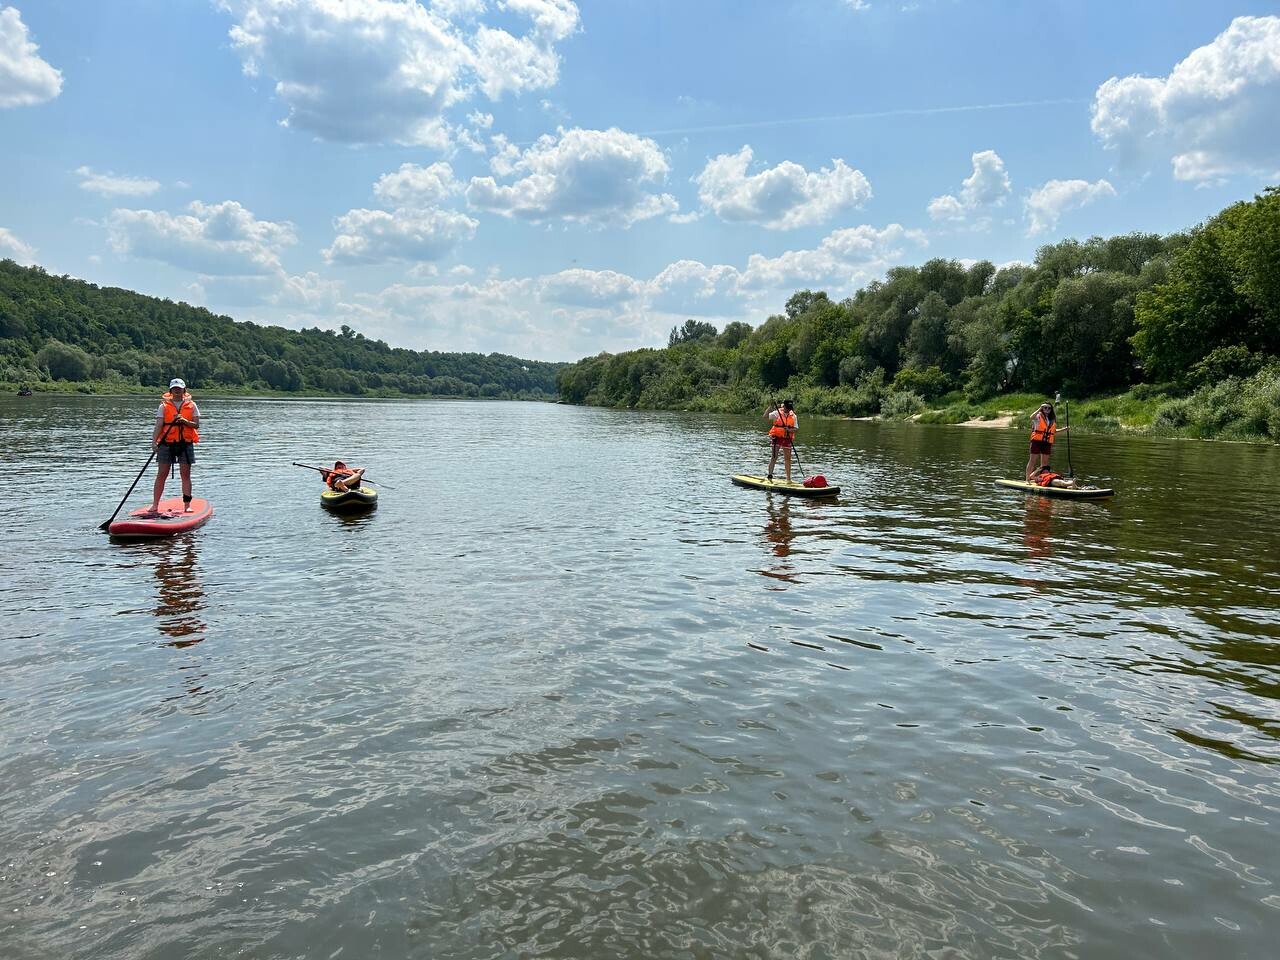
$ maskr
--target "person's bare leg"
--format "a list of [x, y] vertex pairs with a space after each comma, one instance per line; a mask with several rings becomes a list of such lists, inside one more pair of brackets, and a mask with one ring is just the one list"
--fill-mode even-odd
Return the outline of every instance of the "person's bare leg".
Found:
[[184, 498], [184, 512], [191, 512], [190, 502], [192, 497], [192, 465], [187, 462], [181, 462], [179, 466], [180, 470], [183, 500]]
[[1029, 457], [1025, 472], [1025, 478], [1027, 482], [1030, 482], [1035, 471], [1036, 465], [1037, 454], [1033, 453], [1029, 455]]
[[773, 445], [772, 449], [772, 453], [767, 473], [767, 478], [772, 481], [774, 468], [775, 468], [779, 450], [777, 445]]
[[787, 483], [791, 483], [791, 447], [784, 448], [784, 462], [785, 474]]
[[170, 469], [170, 464], [166, 463], [160, 463], [157, 467], [157, 473], [153, 488], [153, 502], [151, 506], [152, 512], [158, 511], [159, 504]]

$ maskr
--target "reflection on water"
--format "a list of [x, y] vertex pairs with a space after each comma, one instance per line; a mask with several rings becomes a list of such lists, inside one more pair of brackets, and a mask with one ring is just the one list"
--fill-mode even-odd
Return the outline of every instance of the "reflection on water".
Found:
[[145, 545], [152, 556], [157, 590], [156, 605], [154, 611], [159, 632], [170, 639], [168, 644], [181, 649], [199, 643], [204, 639], [208, 625], [199, 617], [206, 603], [197, 562], [197, 536], [187, 533], [176, 538]]
[[[806, 420], [805, 464], [844, 488], [839, 501], [811, 502], [739, 489], [726, 479], [758, 460], [758, 418], [493, 403], [202, 400], [207, 433], [196, 483], [219, 513], [187, 538], [133, 547], [112, 544], [95, 529], [133, 477], [130, 454], [155, 400], [42, 396], [39, 406], [0, 398], [0, 457], [22, 472], [58, 475], [57, 500], [38, 484], [10, 490], [0, 555], [0, 955], [4, 960], [367, 957], [802, 957], [1270, 957], [1280, 911], [1280, 862], [1273, 839], [1280, 810], [1280, 551], [1274, 493], [1256, 479], [1280, 474], [1277, 448], [1077, 436], [1076, 467], [1121, 492], [1112, 504], [1089, 504], [993, 493], [991, 481], [1025, 464], [1025, 432]], [[329, 516], [294, 467], [336, 442], [396, 487], [374, 515]], [[448, 435], [453, 455], [445, 469], [429, 440]]]
[[1032, 560], [1050, 557], [1052, 551], [1049, 539], [1052, 522], [1052, 508], [1049, 502], [1042, 498], [1027, 497], [1024, 510], [1023, 531], [1023, 542], [1027, 551], [1027, 558]]
[[794, 574], [795, 566], [786, 559], [790, 556], [793, 536], [790, 513], [791, 507], [790, 498], [765, 493], [765, 507], [768, 518], [764, 528], [764, 539], [773, 557], [778, 559], [759, 572], [764, 576], [780, 581], [793, 584], [799, 582]]

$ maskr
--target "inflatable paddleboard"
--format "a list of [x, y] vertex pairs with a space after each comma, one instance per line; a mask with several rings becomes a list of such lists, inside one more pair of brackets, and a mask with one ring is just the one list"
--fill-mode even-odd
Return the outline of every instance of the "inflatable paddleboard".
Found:
[[321, 505], [327, 509], [341, 511], [351, 511], [368, 509], [377, 505], [378, 492], [370, 487], [361, 485], [358, 489], [343, 491], [326, 488], [320, 495]]
[[798, 482], [789, 482], [777, 479], [771, 480], [765, 477], [744, 475], [735, 475], [730, 478], [731, 482], [739, 486], [794, 496], [813, 497], [834, 496], [840, 492], [840, 487], [836, 486], [807, 487]]
[[153, 513], [148, 507], [133, 511], [123, 518], [112, 522], [107, 529], [111, 537], [142, 539], [169, 536], [199, 527], [213, 515], [213, 507], [206, 499], [193, 498], [190, 505], [190, 512], [185, 511], [182, 499], [178, 497], [161, 500], [158, 511]]
[[1081, 487], [1075, 489], [1055, 487], [1042, 487], [1036, 484], [1024, 481], [999, 479], [994, 481], [995, 485], [1009, 489], [1017, 490], [1042, 496], [1072, 499], [1103, 499], [1112, 497], [1116, 494], [1113, 488]]

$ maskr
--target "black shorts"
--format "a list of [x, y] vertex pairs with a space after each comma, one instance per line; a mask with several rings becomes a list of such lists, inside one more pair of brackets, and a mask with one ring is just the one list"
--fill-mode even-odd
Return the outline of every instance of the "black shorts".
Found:
[[1035, 454], [1050, 455], [1052, 452], [1052, 442], [1032, 440], [1030, 443], [1030, 453]]
[[195, 464], [194, 443], [187, 441], [179, 443], [168, 444], [164, 443], [160, 444], [157, 450], [157, 463], [169, 465], [176, 463]]

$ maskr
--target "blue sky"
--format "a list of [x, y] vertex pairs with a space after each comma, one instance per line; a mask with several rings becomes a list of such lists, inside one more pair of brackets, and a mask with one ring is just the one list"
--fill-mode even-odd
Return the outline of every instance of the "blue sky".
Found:
[[1039, 245], [1066, 237], [1183, 229], [1280, 178], [1280, 3], [1185, 0], [895, 0], [684, 0], [111, 0], [0, 0], [0, 255], [101, 283], [199, 304], [237, 318], [296, 327], [347, 325], [396, 345], [562, 359], [665, 343], [666, 330], [688, 318], [759, 323], [805, 286], [843, 298], [892, 266], [941, 257], [1029, 262]]

